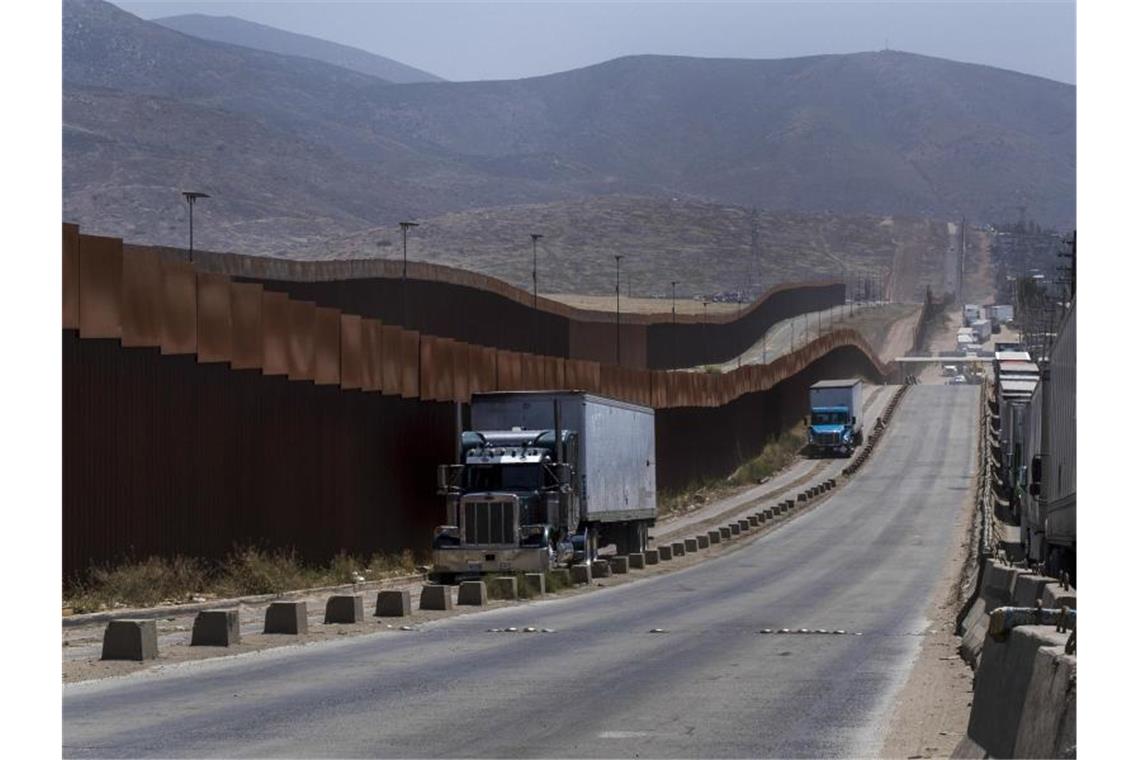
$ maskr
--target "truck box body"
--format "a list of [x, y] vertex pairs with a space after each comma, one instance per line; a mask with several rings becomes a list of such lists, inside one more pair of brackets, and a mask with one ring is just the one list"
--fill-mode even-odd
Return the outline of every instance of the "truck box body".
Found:
[[970, 327], [974, 330], [979, 342], [983, 343], [989, 340], [992, 333], [992, 324], [987, 320], [983, 319], [979, 319], [971, 323]]
[[567, 391], [563, 392], [507, 392], [473, 395], [471, 403], [471, 429], [477, 431], [522, 429], [527, 430], [555, 429], [554, 404], [559, 403], [561, 429], [577, 431], [579, 438], [581, 514], [584, 520], [602, 522], [655, 518], [657, 508], [656, 498], [654, 409], [605, 398], [583, 392]]
[[1001, 324], [1005, 324], [1011, 322], [1013, 318], [1013, 309], [1012, 305], [996, 305], [992, 307], [992, 321]]
[[962, 311], [963, 317], [963, 324], [968, 326], [981, 318], [981, 307], [975, 304], [965, 304]]

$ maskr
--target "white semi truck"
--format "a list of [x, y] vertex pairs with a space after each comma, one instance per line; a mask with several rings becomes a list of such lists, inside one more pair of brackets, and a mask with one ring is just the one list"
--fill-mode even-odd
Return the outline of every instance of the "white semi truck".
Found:
[[447, 523], [434, 530], [432, 577], [443, 582], [493, 572], [543, 572], [555, 566], [594, 561], [599, 547], [616, 544], [619, 555], [644, 551], [657, 514], [656, 490], [655, 421], [653, 409], [578, 391], [555, 392], [506, 392], [475, 394], [471, 401], [471, 429], [462, 433], [459, 447], [460, 463], [438, 467], [439, 493], [445, 497]]

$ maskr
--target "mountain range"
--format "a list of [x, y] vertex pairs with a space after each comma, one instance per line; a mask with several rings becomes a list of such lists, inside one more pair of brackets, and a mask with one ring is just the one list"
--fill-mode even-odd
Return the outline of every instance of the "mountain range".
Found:
[[544, 77], [494, 82], [398, 81], [328, 52], [342, 46], [289, 47], [217, 29], [248, 29], [243, 24], [212, 22], [195, 33], [185, 17], [148, 22], [99, 0], [64, 0], [64, 216], [90, 231], [164, 244], [183, 243], [186, 211], [178, 190], [195, 188], [213, 196], [196, 208], [195, 238], [205, 247], [260, 253], [309, 251], [328, 241], [405, 219], [532, 204], [578, 203], [608, 196], [634, 196], [802, 213], [925, 217], [990, 222], [1012, 218], [1021, 205], [1041, 223], [1069, 228], [1075, 219], [1075, 87], [1004, 70], [892, 51], [773, 60], [706, 59], [638, 55]]

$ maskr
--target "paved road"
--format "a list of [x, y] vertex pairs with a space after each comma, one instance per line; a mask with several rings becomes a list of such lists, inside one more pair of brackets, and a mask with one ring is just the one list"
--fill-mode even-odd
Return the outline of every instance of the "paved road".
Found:
[[[875, 457], [849, 485], [820, 506], [735, 552], [688, 569], [585, 595], [451, 618], [412, 632], [389, 632], [316, 646], [281, 649], [119, 679], [64, 688], [64, 752], [66, 756], [631, 757], [849, 756], [875, 753], [893, 698], [917, 651], [957, 513], [970, 497], [977, 401], [976, 387], [918, 386], [909, 391]], [[764, 629], [845, 629], [847, 634], [764, 634]], [[491, 633], [487, 628], [528, 625], [553, 629], [551, 633]]]

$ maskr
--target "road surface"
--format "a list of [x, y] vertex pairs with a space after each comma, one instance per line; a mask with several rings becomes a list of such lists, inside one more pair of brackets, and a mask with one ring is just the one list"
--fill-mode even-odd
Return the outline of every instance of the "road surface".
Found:
[[[819, 506], [732, 553], [684, 570], [589, 594], [440, 620], [412, 632], [389, 632], [307, 647], [293, 647], [65, 687], [63, 705], [65, 756], [386, 757], [653, 757], [830, 756], [871, 755], [877, 750], [895, 696], [915, 657], [957, 515], [971, 495], [978, 388], [917, 385], [906, 396], [875, 456], [845, 488]], [[837, 630], [846, 633], [763, 633], [782, 629]], [[521, 633], [523, 626], [552, 629], [550, 633]], [[488, 632], [512, 625], [521, 632]]]

